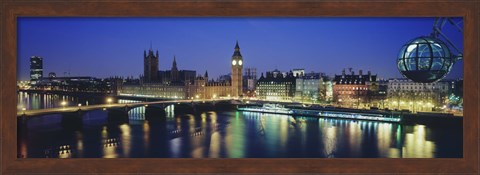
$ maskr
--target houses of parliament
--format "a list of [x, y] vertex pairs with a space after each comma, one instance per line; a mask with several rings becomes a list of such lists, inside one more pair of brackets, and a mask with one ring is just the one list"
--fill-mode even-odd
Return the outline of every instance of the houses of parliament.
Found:
[[117, 95], [129, 96], [133, 96], [149, 98], [176, 99], [204, 99], [227, 98], [232, 98], [241, 97], [243, 94], [242, 86], [243, 86], [242, 74], [243, 68], [243, 58], [240, 52], [240, 48], [237, 40], [231, 60], [231, 77], [215, 81], [209, 79], [207, 70], [203, 75], [197, 75], [196, 71], [192, 70], [179, 70], [177, 66], [177, 61], [174, 55], [172, 66], [170, 70], [163, 71], [159, 70], [159, 58], [158, 49], [155, 54], [151, 47], [148, 51], [144, 51], [144, 73], [140, 78], [140, 82], [138, 83], [130, 84], [124, 81], [118, 88]]

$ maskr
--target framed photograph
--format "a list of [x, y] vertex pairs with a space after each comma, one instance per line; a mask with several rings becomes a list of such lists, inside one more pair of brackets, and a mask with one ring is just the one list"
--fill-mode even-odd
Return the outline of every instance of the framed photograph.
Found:
[[478, 173], [478, 131], [479, 2], [474, 2], [371, 2], [311, 2], [297, 1], [277, 2], [255, 1], [249, 2], [169, 1], [112, 2], [54, 2], [2, 2], [2, 66], [1, 70], [2, 152], [2, 174], [29, 173], [257, 173]]

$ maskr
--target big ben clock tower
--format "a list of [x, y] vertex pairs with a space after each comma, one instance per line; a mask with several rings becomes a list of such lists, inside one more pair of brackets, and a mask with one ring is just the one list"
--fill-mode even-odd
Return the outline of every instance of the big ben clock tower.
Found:
[[243, 64], [243, 60], [238, 43], [238, 41], [237, 40], [234, 53], [232, 57], [231, 63], [232, 67], [232, 81], [231, 96], [234, 97], [240, 97], [242, 94], [243, 96], [242, 86], [243, 82], [242, 80]]

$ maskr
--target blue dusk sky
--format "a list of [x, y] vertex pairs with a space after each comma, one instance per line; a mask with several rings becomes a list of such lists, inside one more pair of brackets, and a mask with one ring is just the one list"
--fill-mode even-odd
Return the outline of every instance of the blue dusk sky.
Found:
[[[143, 52], [151, 47], [159, 52], [159, 68], [163, 70], [170, 69], [175, 55], [179, 69], [195, 70], [202, 76], [206, 69], [212, 79], [231, 72], [230, 63], [236, 40], [238, 40], [244, 62], [244, 68], [249, 67], [257, 68], [257, 77], [263, 72], [277, 69], [284, 71], [303, 67], [307, 72], [323, 72], [328, 75], [341, 74], [343, 69], [351, 67], [356, 72], [361, 69], [366, 73], [368, 70], [382, 78], [401, 78], [396, 66], [396, 58], [401, 47], [408, 41], [416, 37], [431, 34], [434, 18], [233, 18], [226, 17], [220, 18], [53, 18], [23, 17], [18, 19], [18, 80], [29, 80], [29, 60], [32, 55], [43, 57], [44, 65], [44, 76], [53, 71], [59, 76], [65, 76], [67, 71], [72, 76], [92, 76], [101, 78], [113, 76], [132, 76], [137, 78], [143, 71]], [[447, 23], [443, 31], [453, 42], [458, 47], [463, 50], [463, 35]], [[456, 78], [463, 77], [463, 61], [458, 61], [447, 78]]]

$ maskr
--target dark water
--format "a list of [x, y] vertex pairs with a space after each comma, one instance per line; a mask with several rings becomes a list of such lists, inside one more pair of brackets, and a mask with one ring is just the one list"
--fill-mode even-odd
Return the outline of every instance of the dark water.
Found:
[[[144, 114], [144, 108], [137, 108], [130, 111], [128, 123], [108, 122], [108, 112], [100, 110], [86, 113], [83, 117], [83, 125], [79, 128], [75, 129], [63, 127], [61, 123], [62, 115], [51, 115], [33, 118], [25, 124], [19, 124], [18, 153], [20, 157], [58, 157], [62, 158], [77, 157], [92, 157], [109, 158], [126, 157], [191, 158], [275, 158], [303, 157], [322, 158], [345, 158], [368, 157], [407, 158], [462, 157], [463, 145], [462, 126], [434, 126], [397, 124], [368, 121], [358, 121], [338, 119], [329, 119], [310, 117], [295, 117], [283, 115], [230, 111], [222, 112], [211, 111], [196, 115], [175, 115], [171, 106], [167, 111], [167, 121], [146, 121]], [[123, 103], [128, 101], [118, 100]]]

